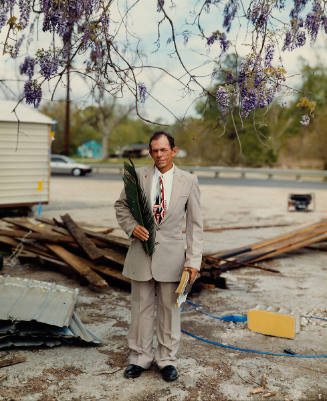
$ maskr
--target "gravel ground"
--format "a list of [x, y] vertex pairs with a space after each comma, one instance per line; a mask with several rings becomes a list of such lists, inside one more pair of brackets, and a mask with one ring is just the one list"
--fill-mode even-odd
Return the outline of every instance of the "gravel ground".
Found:
[[[29, 265], [6, 266], [3, 272], [10, 275], [54, 282], [78, 289], [80, 293], [77, 308], [79, 315], [88, 328], [103, 339], [103, 345], [95, 347], [63, 346], [51, 349], [44, 348], [32, 350], [10, 350], [8, 354], [26, 357], [26, 362], [0, 369], [0, 400], [42, 401], [55, 400], [111, 400], [115, 401], [160, 400], [176, 401], [215, 400], [265, 400], [262, 394], [249, 394], [252, 389], [259, 387], [263, 375], [268, 376], [265, 393], [272, 392], [271, 400], [327, 400], [327, 358], [299, 358], [262, 355], [223, 348], [199, 340], [184, 334], [179, 354], [179, 379], [173, 383], [164, 382], [156, 368], [152, 368], [137, 379], [127, 380], [123, 378], [123, 370], [127, 363], [127, 346], [126, 337], [129, 319], [129, 292], [115, 288], [109, 288], [101, 292], [95, 292], [73, 279], [56, 272]], [[300, 318], [299, 315], [313, 315], [327, 318], [326, 292], [327, 254], [323, 251], [304, 249], [260, 264], [280, 270], [279, 274], [249, 268], [224, 274], [230, 288], [226, 290], [218, 289], [204, 290], [191, 300], [201, 305], [204, 310], [218, 316], [228, 313], [243, 314], [249, 309], [256, 308], [289, 313], [298, 317], [301, 328], [294, 341], [252, 333], [244, 323], [227, 323], [213, 319], [194, 310], [186, 310], [182, 316], [183, 329], [209, 340], [238, 347], [276, 353], [280, 353], [288, 347], [298, 354], [326, 354], [327, 334], [327, 321]], [[291, 192], [301, 192], [298, 187], [262, 187], [258, 180], [258, 186], [201, 185], [203, 215], [206, 227], [263, 225], [268, 224], [289, 224], [291, 227], [278, 227], [232, 230], [205, 233], [205, 251], [210, 252], [237, 247], [295, 229], [297, 225], [316, 222], [327, 214], [327, 193], [324, 189], [304, 190], [316, 194], [316, 211], [308, 213], [291, 213], [286, 210], [287, 195]], [[95, 177], [51, 177], [50, 204], [43, 207], [42, 217], [58, 217], [68, 212], [76, 220], [90, 226], [103, 227], [117, 227], [114, 215], [113, 205], [122, 187], [120, 181], [106, 181]], [[5, 357], [5, 352], [0, 352], [0, 358]]]

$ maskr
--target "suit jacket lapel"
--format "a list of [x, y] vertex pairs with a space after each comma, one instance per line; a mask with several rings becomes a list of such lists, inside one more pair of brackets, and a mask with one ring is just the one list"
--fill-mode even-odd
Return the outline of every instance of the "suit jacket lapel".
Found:
[[174, 210], [175, 205], [178, 200], [180, 194], [183, 187], [183, 182], [181, 178], [179, 171], [180, 171], [176, 166], [174, 167], [173, 180], [172, 189], [169, 206], [168, 210], [167, 210], [163, 219], [160, 224], [162, 224], [166, 219], [172, 212], [172, 210]]
[[154, 167], [152, 166], [153, 167], [149, 167], [144, 170], [142, 178], [143, 182], [143, 188], [150, 207], [152, 210], [153, 204], [152, 206], [151, 196], [152, 184], [154, 172]]

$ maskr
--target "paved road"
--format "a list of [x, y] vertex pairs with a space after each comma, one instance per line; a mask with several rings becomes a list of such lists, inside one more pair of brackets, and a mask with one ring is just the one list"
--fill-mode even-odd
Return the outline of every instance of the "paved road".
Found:
[[[275, 179], [251, 178], [242, 179], [237, 177], [233, 178], [227, 177], [214, 178], [209, 176], [199, 176], [199, 183], [205, 185], [243, 186], [246, 187], [289, 188], [308, 190], [321, 189], [327, 189], [327, 182], [319, 181], [300, 180], [300, 181], [285, 179]], [[86, 182], [90, 180], [121, 181], [121, 175], [117, 173], [94, 173], [90, 175], [82, 177], [73, 177], [77, 180], [82, 180]], [[61, 175], [61, 177], [69, 179], [72, 176], [68, 176]], [[58, 174], [53, 176], [59, 176]]]

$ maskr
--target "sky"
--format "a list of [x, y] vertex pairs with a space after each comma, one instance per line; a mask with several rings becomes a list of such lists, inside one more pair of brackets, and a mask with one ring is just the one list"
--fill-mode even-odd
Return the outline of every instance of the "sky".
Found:
[[[186, 91], [182, 83], [187, 83], [187, 78], [183, 69], [172, 53], [173, 49], [172, 43], [167, 43], [171, 35], [170, 27], [166, 21], [160, 25], [160, 48], [156, 46], [155, 42], [157, 38], [158, 21], [162, 18], [162, 14], [156, 11], [156, 0], [139, 0], [135, 5], [126, 20], [128, 24], [130, 34], [129, 38], [132, 44], [135, 37], [140, 39], [140, 48], [145, 56], [144, 62], [150, 65], [155, 65], [168, 70], [171, 74], [180, 78], [181, 83], [158, 70], [145, 68], [137, 73], [137, 79], [139, 83], [144, 83], [149, 90], [150, 94], [144, 104], [140, 104], [139, 112], [147, 119], [169, 125], [175, 121], [189, 115], [196, 115], [194, 107], [202, 93], [201, 88], [194, 84], [190, 84], [192, 91]], [[194, 26], [190, 24], [192, 20], [190, 13], [190, 0], [179, 0], [173, 8], [170, 1], [166, 1], [168, 14], [174, 21], [177, 33], [187, 30], [191, 32], [188, 44], [184, 45], [183, 35], [177, 35], [177, 41], [182, 59], [188, 69], [197, 68], [193, 71], [200, 76], [198, 80], [204, 88], [209, 88], [213, 83], [211, 74], [214, 64], [212, 60], [220, 53], [219, 45], [207, 46], [204, 39], [200, 37]], [[323, 38], [319, 37], [314, 47], [308, 43], [303, 47], [291, 52], [282, 52], [282, 60], [288, 76], [287, 84], [293, 88], [300, 84], [301, 78], [299, 74], [301, 65], [299, 58], [301, 57], [310, 65], [316, 65], [318, 56], [323, 64], [327, 64], [326, 48], [327, 44]], [[14, 61], [2, 56], [0, 58], [0, 79], [6, 79], [13, 80], [7, 82], [13, 93], [6, 90], [0, 90], [0, 98], [11, 97], [19, 97], [22, 92], [23, 83], [22, 78], [18, 73], [19, 67], [25, 56], [35, 49], [41, 47], [47, 48], [50, 39], [39, 31], [37, 39], [30, 44], [28, 49], [24, 46], [20, 56]], [[229, 36], [233, 47], [242, 57], [248, 53], [251, 37], [251, 33], [247, 27], [241, 26], [237, 20]], [[71, 97], [81, 108], [96, 102], [90, 97], [90, 86], [76, 74], [72, 79]], [[213, 8], [209, 14], [204, 14], [201, 21], [205, 29], [206, 36], [210, 36], [213, 31], [222, 29], [222, 8]], [[114, 3], [111, 12], [112, 27], [121, 20], [126, 4], [133, 4], [130, 0], [120, 1]], [[50, 82], [43, 87], [44, 98], [43, 102], [49, 100], [53, 86]], [[121, 48], [126, 39], [126, 32], [123, 24], [117, 34]], [[118, 100], [124, 105], [130, 104], [133, 100], [128, 91], [124, 91], [123, 96]], [[65, 88], [63, 84], [56, 93], [55, 100], [65, 97]], [[75, 69], [81, 67], [75, 62]], [[285, 18], [285, 13], [278, 16]]]

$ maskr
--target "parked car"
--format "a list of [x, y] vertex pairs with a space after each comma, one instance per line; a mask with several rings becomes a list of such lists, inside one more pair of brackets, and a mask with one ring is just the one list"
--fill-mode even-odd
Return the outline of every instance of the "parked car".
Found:
[[79, 163], [68, 157], [63, 155], [59, 155], [53, 154], [51, 157], [50, 168], [51, 166], [51, 173], [64, 174], [70, 174], [74, 176], [79, 176], [87, 174], [92, 172], [92, 167], [87, 164]]

